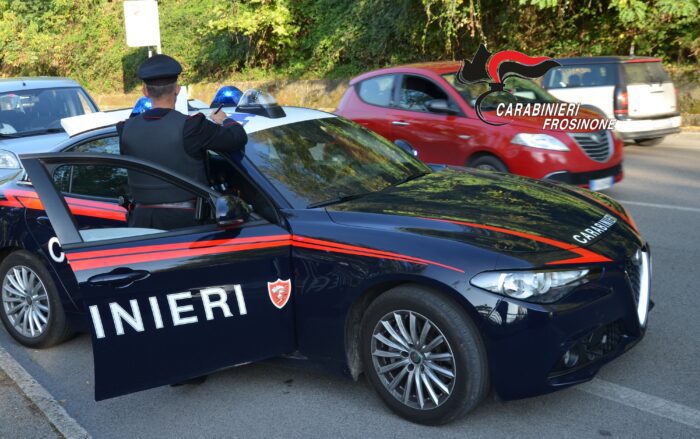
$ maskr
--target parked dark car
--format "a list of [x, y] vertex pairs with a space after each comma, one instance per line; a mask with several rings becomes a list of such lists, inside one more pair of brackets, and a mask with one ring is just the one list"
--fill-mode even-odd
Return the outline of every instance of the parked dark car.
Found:
[[[0, 317], [13, 338], [29, 347], [57, 345], [77, 329], [91, 331], [95, 364], [95, 393], [98, 400], [189, 379], [231, 366], [282, 355], [343, 371], [356, 379], [363, 372], [389, 407], [411, 421], [428, 424], [445, 423], [474, 409], [493, 387], [502, 398], [513, 399], [546, 393], [591, 379], [601, 366], [625, 352], [644, 336], [649, 306], [650, 250], [622, 206], [608, 197], [574, 187], [509, 175], [425, 164], [382, 137], [344, 118], [308, 109], [277, 107], [267, 116], [263, 108], [224, 109], [245, 126], [249, 139], [244, 154], [210, 155], [209, 188], [152, 163], [119, 155], [115, 128], [108, 127], [75, 136], [63, 145], [63, 152], [20, 155], [25, 169], [0, 185], [0, 222], [2, 302]], [[143, 173], [192, 194], [200, 224], [191, 228], [162, 230], [128, 227], [129, 172]]]

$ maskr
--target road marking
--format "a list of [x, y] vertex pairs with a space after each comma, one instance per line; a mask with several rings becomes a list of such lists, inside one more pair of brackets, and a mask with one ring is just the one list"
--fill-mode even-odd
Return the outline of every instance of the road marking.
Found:
[[55, 400], [51, 394], [42, 386], [0, 345], [0, 367], [16, 384], [28, 399], [30, 399], [54, 427], [66, 438], [91, 438], [91, 436], [77, 421], [70, 416], [59, 402]]
[[616, 200], [623, 204], [636, 205], [638, 206], [649, 207], [677, 210], [685, 211], [694, 212], [700, 213], [700, 208], [679, 206], [673, 205], [661, 204], [651, 203], [632, 201], [620, 200]]
[[600, 379], [595, 378], [587, 383], [576, 386], [577, 389], [590, 394], [662, 417], [700, 430], [700, 411], [694, 409], [681, 404], [675, 403], [668, 400]]

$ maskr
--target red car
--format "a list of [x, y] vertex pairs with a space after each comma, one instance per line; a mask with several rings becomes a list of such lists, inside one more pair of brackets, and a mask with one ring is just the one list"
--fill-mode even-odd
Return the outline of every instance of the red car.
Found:
[[[424, 162], [466, 166], [512, 173], [540, 179], [550, 179], [600, 190], [611, 186], [622, 179], [623, 143], [610, 130], [582, 133], [543, 130], [541, 119], [527, 118], [507, 120], [508, 124], [500, 126], [491, 126], [478, 119], [473, 105], [477, 97], [489, 87], [485, 84], [464, 85], [454, 81], [460, 66], [460, 62], [441, 62], [408, 65], [372, 71], [354, 78], [335, 112], [362, 125], [399, 144], [412, 146]], [[513, 76], [506, 81], [506, 87], [520, 102], [559, 102], [555, 98], [533, 82]], [[579, 113], [584, 117], [601, 117], [582, 108]], [[488, 120], [499, 121], [494, 111], [485, 111]]]

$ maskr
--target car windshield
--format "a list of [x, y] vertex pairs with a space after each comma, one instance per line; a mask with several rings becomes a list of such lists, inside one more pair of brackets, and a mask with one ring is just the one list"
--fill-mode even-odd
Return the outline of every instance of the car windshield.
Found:
[[279, 192], [297, 208], [316, 207], [363, 196], [429, 173], [431, 169], [386, 139], [346, 119], [332, 117], [299, 122], [275, 127], [249, 134], [244, 153], [264, 175], [269, 179]]
[[[510, 76], [504, 82], [504, 90], [512, 95], [508, 96], [504, 93], [493, 93], [489, 95], [482, 101], [481, 106], [482, 110], [495, 110], [498, 104], [502, 103], [506, 104], [511, 103], [539, 103], [558, 102], [558, 100], [534, 82], [520, 77]], [[489, 90], [489, 85], [483, 82], [471, 84], [463, 84], [456, 81], [456, 73], [444, 74], [443, 77], [463, 98], [473, 108], [477, 98], [482, 94]]]
[[51, 132], [63, 132], [60, 121], [62, 118], [86, 114], [96, 111], [95, 107], [81, 88], [77, 87], [59, 88], [24, 90], [0, 93], [0, 135], [7, 137], [20, 137]]
[[634, 62], [622, 64], [627, 84], [643, 84], [671, 82], [671, 80], [668, 74], [664, 69], [662, 64], [659, 62]]

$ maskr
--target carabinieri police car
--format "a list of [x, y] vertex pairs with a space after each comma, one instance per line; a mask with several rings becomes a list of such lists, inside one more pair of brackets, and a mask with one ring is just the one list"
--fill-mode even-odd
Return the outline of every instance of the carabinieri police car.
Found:
[[[472, 410], [492, 387], [502, 399], [515, 399], [546, 393], [591, 379], [600, 367], [635, 345], [645, 333], [650, 302], [651, 257], [649, 249], [626, 210], [609, 197], [574, 187], [497, 173], [442, 166], [428, 166], [385, 139], [345, 119], [321, 111], [276, 105], [268, 96], [254, 92], [226, 112], [244, 125], [249, 137], [244, 156], [209, 153], [209, 188], [156, 165], [118, 154], [118, 140], [113, 126], [74, 135], [59, 152], [20, 156], [24, 169], [0, 186], [0, 225], [2, 301], [0, 316], [11, 336], [28, 347], [46, 347], [60, 343], [78, 329], [92, 332], [97, 401], [181, 381], [239, 364], [281, 356], [319, 363], [357, 378], [363, 372], [389, 408], [411, 421], [429, 424], [445, 423]], [[127, 172], [145, 173], [192, 194], [200, 224], [188, 229], [160, 230], [128, 227], [129, 195]]]

